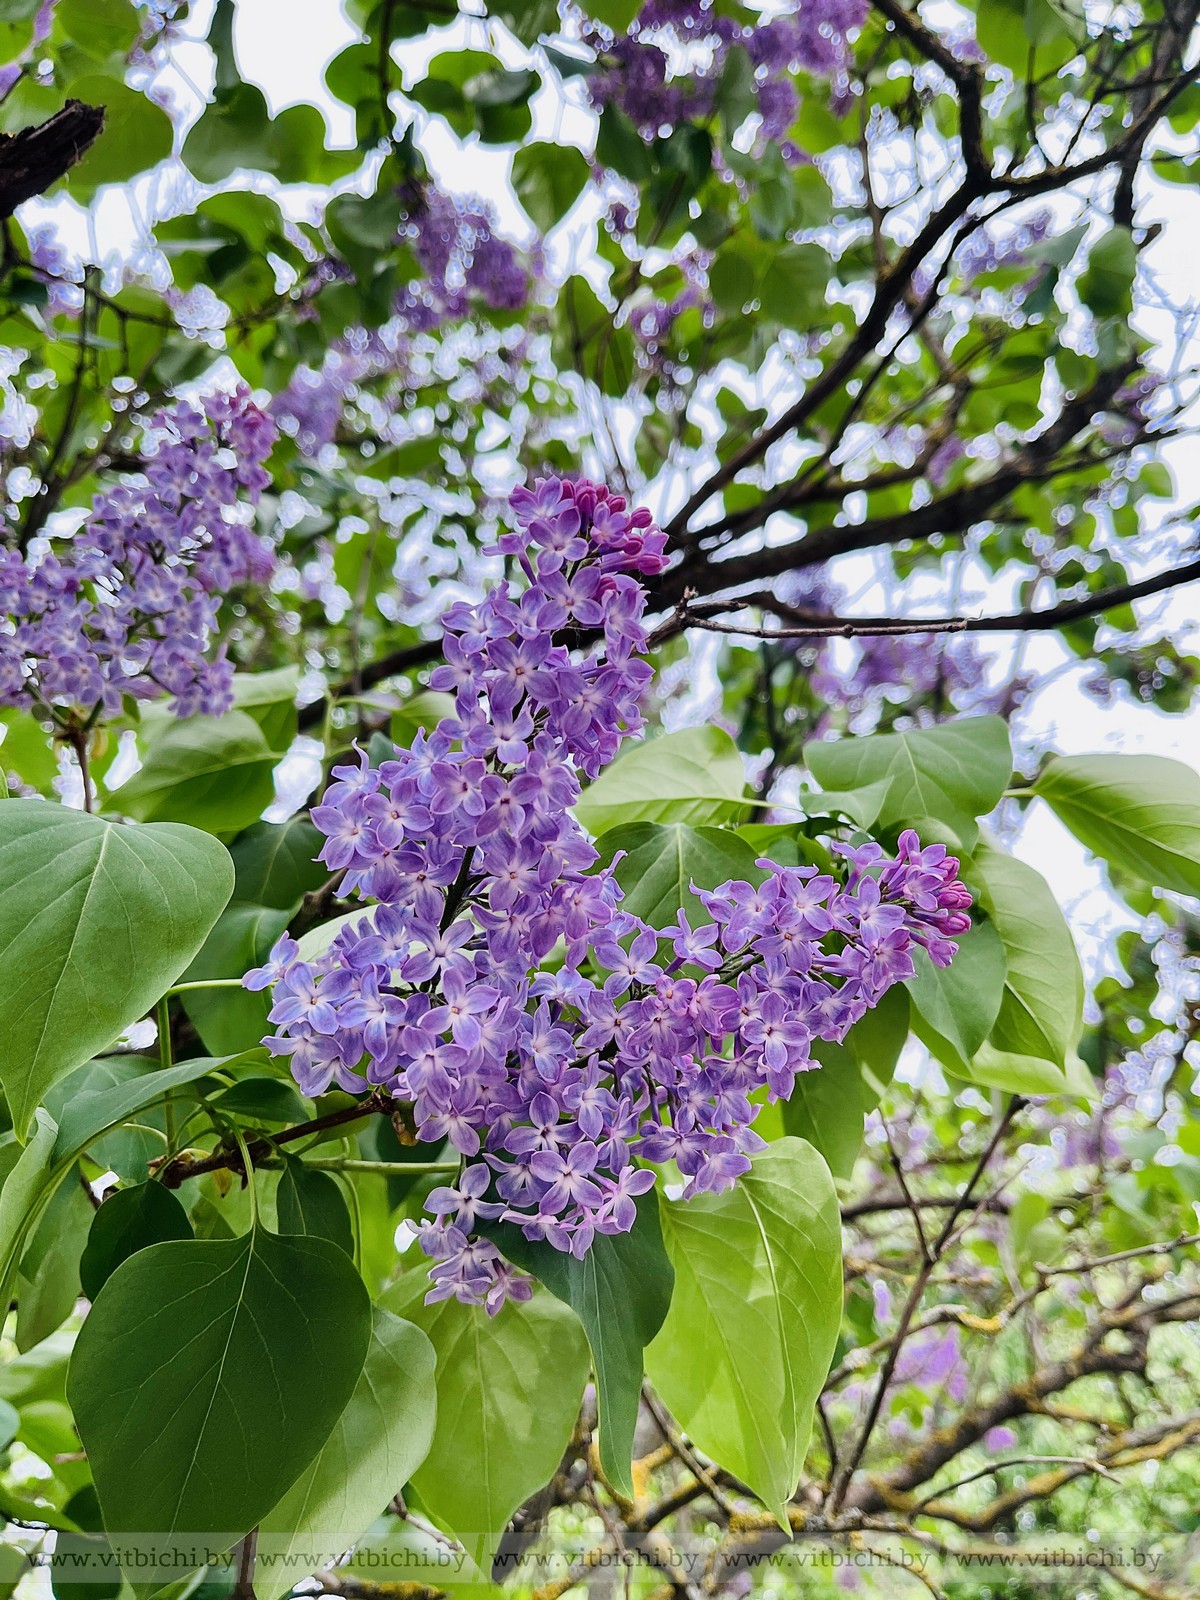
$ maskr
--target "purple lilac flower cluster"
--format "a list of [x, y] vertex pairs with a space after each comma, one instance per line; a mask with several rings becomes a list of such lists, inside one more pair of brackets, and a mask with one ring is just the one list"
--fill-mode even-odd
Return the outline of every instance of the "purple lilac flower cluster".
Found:
[[271, 546], [240, 518], [241, 508], [257, 503], [270, 480], [263, 466], [275, 440], [275, 426], [244, 389], [209, 395], [196, 405], [181, 403], [154, 418], [144, 443], [141, 474], [97, 496], [85, 525], [61, 547], [51, 538], [26, 554], [0, 545], [0, 705], [118, 710], [126, 693], [142, 699], [171, 694], [177, 714], [220, 713], [232, 706], [232, 667], [222, 654], [206, 659], [222, 598], [236, 583], [269, 581], [276, 561]]
[[[743, 1173], [762, 1142], [753, 1130], [755, 1090], [786, 1097], [819, 1039], [836, 1040], [894, 983], [912, 974], [914, 943], [948, 964], [971, 902], [952, 857], [906, 833], [892, 861], [874, 843], [846, 850], [847, 876], [760, 861], [761, 882], [736, 881], [695, 893], [696, 927], [682, 909], [667, 927], [653, 927], [622, 909], [614, 863], [595, 871], [598, 853], [571, 814], [582, 776], [593, 778], [641, 726], [639, 703], [648, 682], [642, 577], [662, 570], [664, 538], [647, 515], [595, 484], [548, 479], [512, 494], [513, 524], [494, 547], [519, 565], [525, 587], [501, 583], [478, 605], [456, 604], [445, 614], [445, 661], [430, 682], [456, 696], [456, 713], [381, 764], [341, 766], [312, 819], [327, 837], [321, 860], [343, 876], [342, 888], [378, 902], [369, 916], [342, 924], [325, 955], [308, 961], [286, 935], [247, 985], [274, 988], [270, 1049], [287, 1056], [305, 1093], [378, 1087], [411, 1104], [421, 1140], [449, 1143], [463, 1160], [459, 1180], [430, 1194], [420, 1242], [434, 1261], [430, 1296], [497, 1306], [528, 1288], [477, 1226], [496, 1218], [581, 1259], [597, 1236], [628, 1231], [654, 1175], [638, 1164], [673, 1161], [691, 1191], [722, 1190]], [[602, 651], [571, 652], [580, 629], [602, 635]]]
[[473, 296], [494, 310], [518, 310], [527, 303], [532, 280], [515, 247], [494, 232], [495, 214], [487, 203], [478, 199], [462, 200], [428, 185], [420, 193], [420, 203], [413, 206], [401, 231], [401, 239], [410, 243], [421, 269], [421, 278], [404, 293], [397, 310], [415, 331], [424, 331], [446, 319], [466, 316]]
[[[740, 45], [748, 52], [754, 71], [754, 94], [764, 142], [784, 142], [799, 110], [799, 97], [791, 77], [798, 68], [839, 84], [844, 81], [850, 57], [849, 34], [862, 25], [868, 10], [865, 0], [799, 0], [787, 14], [745, 25], [726, 15], [710, 0], [647, 0], [625, 34], [614, 37], [605, 29], [591, 26], [584, 33], [604, 64], [587, 82], [595, 106], [617, 105], [648, 139], [685, 120], [705, 118], [712, 114], [730, 48]], [[785, 145], [785, 155], [800, 156]]]

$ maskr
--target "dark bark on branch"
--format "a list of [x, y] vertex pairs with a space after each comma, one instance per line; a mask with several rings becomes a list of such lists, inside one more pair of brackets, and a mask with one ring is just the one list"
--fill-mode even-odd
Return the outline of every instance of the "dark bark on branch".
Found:
[[81, 158], [103, 129], [105, 110], [70, 99], [62, 109], [44, 122], [11, 134], [0, 134], [0, 219], [7, 219], [26, 201], [47, 191]]
[[[356, 1122], [375, 1114], [387, 1114], [391, 1108], [390, 1102], [380, 1090], [358, 1103], [275, 1134], [270, 1140], [260, 1139], [251, 1142], [246, 1148], [252, 1166], [270, 1160], [279, 1145], [286, 1144], [332, 1128]], [[165, 1188], [177, 1189], [185, 1180], [218, 1170], [232, 1170], [244, 1173], [242, 1152], [236, 1147], [221, 1147], [208, 1156], [196, 1158], [185, 1152], [174, 1157], [158, 1169], [157, 1176]]]
[[[1049, 631], [1200, 580], [1200, 558], [1180, 567], [1039, 610], [984, 617], [898, 618], [849, 618], [792, 607], [764, 590], [732, 601], [716, 600], [695, 605], [685, 602], [650, 636], [654, 647], [692, 627], [749, 636], [768, 640], [967, 633], [1038, 632]], [[766, 611], [794, 624], [790, 627], [772, 630], [717, 623], [714, 618], [752, 608]]]
[[[1062, 465], [1057, 458], [1093, 417], [1107, 409], [1133, 369], [1133, 363], [1124, 363], [1101, 374], [1087, 390], [1067, 400], [1055, 420], [989, 477], [892, 517], [870, 519], [858, 525], [820, 527], [787, 544], [771, 546], [722, 561], [711, 561], [708, 552], [696, 552], [663, 575], [655, 591], [655, 603], [676, 604], [689, 589], [700, 595], [733, 589], [750, 582], [823, 563], [832, 557], [936, 534], [954, 535], [987, 518], [1018, 488], [1079, 468], [1080, 464]], [[751, 510], [704, 530], [704, 535], [729, 540], [761, 526], [772, 512], [788, 509], [790, 485], [784, 485]]]
[[[1067, 166], [1050, 166], [1029, 174], [995, 173], [964, 149], [965, 174], [961, 186], [931, 214], [917, 234], [879, 278], [875, 296], [857, 332], [843, 351], [788, 409], [751, 439], [698, 487], [666, 525], [666, 531], [676, 542], [690, 527], [696, 513], [749, 466], [761, 459], [772, 445], [798, 430], [853, 374], [861, 361], [873, 350], [912, 283], [915, 272], [948, 233], [978, 201], [995, 194], [1028, 199], [1057, 190], [1117, 165], [1141, 149], [1148, 135], [1176, 98], [1197, 78], [1200, 68], [1181, 74], [1132, 121], [1119, 140], [1090, 157]], [[960, 135], [966, 136], [970, 129], [960, 124]]]
[[[439, 660], [442, 654], [442, 641], [438, 638], [419, 642], [395, 651], [363, 666], [355, 678], [335, 684], [328, 692], [328, 697], [335, 700], [363, 692], [395, 676]], [[302, 708], [299, 713], [299, 727], [302, 732], [320, 723], [325, 713], [326, 700], [322, 699]]]

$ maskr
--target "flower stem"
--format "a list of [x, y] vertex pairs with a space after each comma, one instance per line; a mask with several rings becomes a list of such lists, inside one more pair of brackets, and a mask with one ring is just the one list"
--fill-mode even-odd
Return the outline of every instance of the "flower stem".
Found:
[[[416, 1176], [442, 1172], [457, 1172], [460, 1164], [458, 1160], [410, 1163], [369, 1160], [345, 1157], [304, 1158], [305, 1166], [319, 1170], [350, 1173], [366, 1173], [395, 1176]], [[275, 1165], [270, 1160], [259, 1164], [267, 1166]]]
[[241, 988], [243, 983], [241, 978], [224, 978], [220, 979], [189, 981], [172, 986], [167, 992], [168, 996], [194, 991], [222, 988]]

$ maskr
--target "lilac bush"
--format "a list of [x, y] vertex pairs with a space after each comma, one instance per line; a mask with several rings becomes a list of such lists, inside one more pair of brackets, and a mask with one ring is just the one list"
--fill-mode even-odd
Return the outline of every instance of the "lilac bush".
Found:
[[[694, 903], [661, 928], [624, 911], [613, 859], [606, 867], [571, 813], [583, 777], [594, 778], [641, 727], [639, 701], [649, 682], [642, 577], [662, 570], [664, 539], [647, 514], [595, 484], [550, 478], [512, 494], [513, 524], [493, 550], [514, 560], [525, 586], [500, 582], [479, 605], [456, 604], [445, 613], [445, 663], [430, 677], [433, 688], [454, 692], [457, 712], [379, 765], [342, 765], [312, 818], [327, 838], [320, 858], [342, 877], [342, 889], [377, 902], [370, 915], [342, 925], [325, 954], [308, 961], [286, 935], [247, 984], [274, 987], [271, 1050], [287, 1057], [305, 1093], [376, 1088], [412, 1103], [421, 1140], [449, 1143], [463, 1160], [458, 1183], [432, 1191], [420, 1243], [433, 1260], [431, 1301], [452, 1296], [496, 1310], [508, 1294], [529, 1292], [476, 1225], [496, 1218], [581, 1259], [597, 1235], [628, 1232], [654, 1175], [637, 1163], [673, 1163], [691, 1193], [724, 1189], [746, 1171], [762, 1142], [751, 1126], [764, 1098], [787, 1098], [798, 1073], [814, 1069], [813, 1041], [837, 1041], [895, 983], [912, 975], [914, 944], [945, 966], [970, 919], [956, 859], [906, 830], [892, 860], [875, 843], [839, 847], [846, 875], [758, 861], [762, 879], [693, 890]], [[602, 634], [603, 649], [572, 652], [582, 632]]]
[[0, 548], [0, 705], [80, 712], [119, 711], [125, 695], [143, 699], [171, 695], [178, 715], [225, 712], [233, 705], [233, 669], [221, 649], [209, 656], [222, 598], [235, 584], [269, 582], [276, 563], [272, 547], [242, 519], [241, 507], [256, 505], [270, 480], [264, 466], [275, 439], [275, 426], [242, 385], [235, 393], [212, 393], [196, 404], [182, 402], [155, 417], [144, 442], [141, 473], [96, 495], [85, 525], [68, 541], [41, 538], [27, 549]]

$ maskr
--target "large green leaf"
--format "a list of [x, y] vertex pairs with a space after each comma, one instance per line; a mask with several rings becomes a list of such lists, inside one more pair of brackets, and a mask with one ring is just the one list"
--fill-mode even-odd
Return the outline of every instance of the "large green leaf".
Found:
[[665, 1326], [647, 1351], [647, 1369], [653, 1384], [684, 1430], [705, 1453], [745, 1482], [787, 1527], [786, 1507], [799, 1480], [811, 1434], [814, 1407], [832, 1358], [841, 1321], [842, 1267], [840, 1213], [831, 1177], [821, 1156], [804, 1140], [785, 1138], [755, 1157], [752, 1171], [727, 1193], [663, 1204], [665, 1240], [676, 1271], [675, 1291]]
[[4, 1180], [0, 1193], [0, 1302], [7, 1307], [12, 1299], [20, 1260], [33, 1223], [64, 1176], [66, 1168], [62, 1166], [56, 1174], [54, 1164], [55, 1143], [58, 1136], [57, 1124], [45, 1109], [37, 1108], [32, 1135]]
[[[241, 977], [245, 972], [265, 962], [275, 941], [288, 925], [289, 912], [235, 900], [224, 910], [198, 954], [183, 975], [183, 981], [192, 982]], [[256, 1047], [271, 1029], [268, 1021], [271, 999], [266, 991], [220, 988], [190, 991], [179, 997], [206, 1050], [221, 1056]]]
[[432, 1441], [436, 1415], [435, 1352], [427, 1336], [415, 1325], [377, 1306], [373, 1311], [371, 1341], [362, 1373], [348, 1404], [318, 1456], [259, 1526], [259, 1566], [255, 1581], [256, 1600], [279, 1600], [302, 1575], [290, 1562], [304, 1552], [315, 1568], [331, 1566], [373, 1523], [424, 1460]]
[[260, 726], [271, 750], [285, 751], [297, 734], [297, 712], [295, 703], [300, 673], [295, 665], [263, 672], [235, 674], [233, 684], [234, 708], [247, 714]]
[[193, 958], [231, 895], [233, 868], [223, 847], [205, 834], [178, 826], [124, 827], [59, 806], [35, 801], [9, 800], [0, 805], [0, 901], [5, 907], [0, 949], [6, 975], [0, 994], [0, 1076], [18, 1133], [25, 1132], [35, 1107], [56, 1080], [102, 1050], [152, 1007]]
[[[196, 1534], [223, 1544], [244, 1534], [268, 1514], [321, 1450], [359, 1381], [370, 1340], [371, 1312], [366, 1288], [343, 1251], [323, 1240], [278, 1237], [258, 1227], [231, 1240], [166, 1242], [138, 1252], [117, 1268], [101, 1291], [77, 1339], [66, 1390], [88, 1456], [108, 1533], [137, 1535], [164, 1566], [180, 1559], [174, 1578], [189, 1570], [180, 1549], [194, 1548]], [[130, 1575], [143, 1582], [155, 1574], [139, 1565]]]
[[851, 1028], [842, 1044], [816, 1042], [813, 1054], [822, 1066], [798, 1076], [790, 1098], [780, 1106], [784, 1130], [810, 1142], [825, 1160], [834, 1178], [849, 1178], [862, 1143], [867, 1112], [873, 1110], [891, 1080], [908, 1035], [910, 1005], [903, 989], [896, 987], [886, 992], [881, 1001]]
[[428, 1283], [425, 1271], [415, 1271], [384, 1295], [385, 1306], [419, 1325], [430, 1338], [437, 1356], [437, 1424], [430, 1452], [412, 1479], [429, 1511], [453, 1531], [477, 1566], [486, 1571], [502, 1532], [516, 1507], [552, 1477], [570, 1440], [588, 1373], [588, 1347], [578, 1320], [566, 1306], [547, 1294], [536, 1294], [530, 1303], [507, 1303], [493, 1319], [481, 1306], [465, 1306], [452, 1299], [428, 1307], [423, 1302]]
[[1038, 872], [1013, 856], [984, 845], [974, 856], [973, 874], [980, 884], [980, 899], [1004, 946], [1006, 973], [1003, 997], [988, 1039], [995, 1050], [1048, 1062], [1063, 1069], [1076, 1048], [1082, 1025], [1084, 982], [1078, 954], [1068, 925], [1048, 884]]
[[1137, 273], [1138, 247], [1131, 229], [1124, 227], [1114, 227], [1099, 237], [1090, 247], [1086, 269], [1079, 275], [1077, 287], [1081, 301], [1097, 318], [1128, 317], [1133, 311], [1133, 288]]
[[734, 820], [744, 812], [745, 779], [742, 757], [731, 737], [723, 729], [708, 725], [679, 731], [635, 744], [586, 788], [575, 808], [579, 822], [595, 836], [619, 826], [636, 823], [683, 823], [695, 827]]
[[1113, 866], [1163, 889], [1200, 896], [1200, 774], [1181, 762], [1157, 756], [1116, 754], [1052, 758], [1036, 781], [1035, 790], [1083, 844]]
[[962, 719], [925, 729], [835, 740], [811, 741], [804, 749], [804, 760], [825, 791], [855, 791], [886, 779], [889, 786], [878, 816], [883, 825], [917, 825], [927, 819], [943, 825], [963, 847], [970, 849], [977, 836], [976, 818], [993, 810], [1011, 777], [1012, 759], [1007, 727], [1000, 718], [988, 716]]
[[318, 888], [329, 876], [328, 868], [314, 859], [324, 843], [324, 837], [304, 815], [295, 817], [282, 824], [258, 822], [241, 834], [229, 848], [235, 869], [235, 884], [233, 900], [290, 912], [298, 906], [305, 894]]
[[172, 123], [165, 110], [139, 91], [129, 87], [114, 77], [98, 74], [72, 79], [69, 93], [85, 103], [104, 106], [106, 113], [104, 129], [93, 145], [66, 174], [65, 185], [78, 200], [86, 201], [97, 187], [110, 183], [122, 184], [171, 156], [173, 137]]
[[713, 889], [729, 879], [743, 879], [757, 884], [764, 876], [751, 846], [734, 831], [712, 827], [695, 828], [680, 824], [639, 823], [610, 830], [596, 842], [602, 861], [610, 861], [618, 851], [626, 852], [615, 873], [624, 894], [623, 908], [658, 929], [670, 925], [682, 907], [694, 924], [711, 920], [690, 887], [694, 883], [698, 888]]
[[[936, 967], [922, 948], [914, 950], [915, 976], [905, 983], [916, 1013], [913, 1029], [933, 1047], [932, 1039], [942, 1040], [965, 1061], [975, 1055], [993, 1027], [1003, 999], [1007, 963], [1003, 943], [991, 922], [979, 922], [957, 940], [958, 952], [948, 968]], [[941, 1060], [946, 1058], [944, 1052], [935, 1050]]]
[[544, 1242], [529, 1242], [515, 1224], [491, 1224], [485, 1229], [511, 1261], [538, 1277], [547, 1288], [575, 1311], [587, 1334], [596, 1378], [600, 1462], [610, 1482], [620, 1492], [632, 1498], [631, 1456], [644, 1370], [644, 1350], [662, 1326], [670, 1305], [674, 1274], [663, 1244], [656, 1197], [652, 1192], [638, 1201], [635, 1225], [628, 1234], [597, 1235], [582, 1262]]
[[213, 833], [235, 833], [256, 821], [274, 798], [273, 772], [284, 752], [273, 750], [258, 722], [246, 712], [234, 710], [220, 717], [200, 716], [152, 723], [153, 735], [142, 767], [108, 797], [108, 809], [144, 822], [165, 821], [185, 822]]
[[56, 1187], [31, 1233], [20, 1263], [17, 1287], [18, 1309], [15, 1340], [19, 1351], [27, 1351], [53, 1333], [72, 1312], [80, 1293], [80, 1262], [94, 1215], [93, 1203], [79, 1181], [79, 1167], [73, 1167]]

